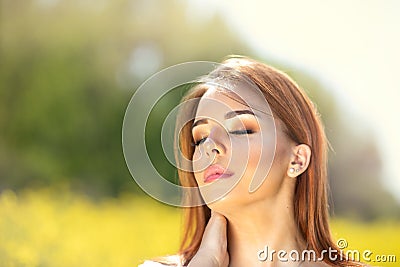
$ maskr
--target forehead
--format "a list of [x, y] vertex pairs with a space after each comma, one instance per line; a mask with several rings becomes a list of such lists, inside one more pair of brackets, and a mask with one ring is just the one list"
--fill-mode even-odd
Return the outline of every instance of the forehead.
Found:
[[240, 99], [232, 94], [226, 94], [226, 92], [222, 92], [213, 88], [207, 91], [201, 98], [196, 113], [196, 117], [220, 117], [217, 115], [222, 115], [230, 111], [237, 110], [249, 109], [249, 108], [244, 101], [240, 101]]
[[236, 89], [235, 91], [231, 90], [224, 89], [219, 87], [210, 87], [207, 91], [201, 98], [199, 104], [197, 108], [196, 117], [211, 117], [209, 118], [219, 117], [219, 118], [228, 112], [232, 111], [241, 110], [250, 110], [259, 115], [265, 114], [271, 116], [272, 113], [267, 102], [261, 92], [256, 92], [249, 90], [244, 90]]

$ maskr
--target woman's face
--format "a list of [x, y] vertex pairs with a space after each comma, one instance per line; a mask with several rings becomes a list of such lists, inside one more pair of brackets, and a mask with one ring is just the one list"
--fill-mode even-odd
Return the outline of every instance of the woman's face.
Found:
[[289, 139], [283, 131], [283, 125], [278, 119], [274, 119], [269, 108], [259, 108], [263, 105], [268, 106], [264, 99], [260, 101], [260, 96], [250, 91], [242, 90], [239, 96], [246, 101], [248, 105], [244, 105], [232, 97], [232, 92], [222, 92], [212, 86], [200, 100], [192, 129], [192, 133], [195, 144], [195, 151], [193, 157], [193, 165], [194, 175], [203, 198], [210, 208], [221, 212], [225, 210], [276, 196], [281, 190], [282, 182], [286, 174], [293, 142]]

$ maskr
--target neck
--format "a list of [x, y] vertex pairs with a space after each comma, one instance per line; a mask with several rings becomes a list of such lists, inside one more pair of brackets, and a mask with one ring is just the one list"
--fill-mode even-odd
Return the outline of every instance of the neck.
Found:
[[[277, 198], [260, 201], [241, 208], [228, 211], [224, 214], [228, 221], [228, 249], [230, 257], [230, 267], [243, 266], [298, 266], [300, 262], [291, 261], [289, 257], [290, 251], [295, 250], [299, 252], [306, 248], [306, 244], [300, 233], [294, 219], [294, 209], [291, 197], [277, 197]], [[283, 250], [288, 254], [279, 257], [288, 259], [288, 261], [278, 260], [278, 251]]]

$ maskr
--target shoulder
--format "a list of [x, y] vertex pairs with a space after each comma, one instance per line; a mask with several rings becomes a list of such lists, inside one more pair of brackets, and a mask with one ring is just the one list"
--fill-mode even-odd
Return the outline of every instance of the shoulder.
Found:
[[147, 260], [143, 263], [138, 266], [139, 267], [185, 267], [181, 264], [182, 260], [181, 256], [177, 255], [173, 255], [171, 256], [162, 257], [160, 261], [155, 261]]

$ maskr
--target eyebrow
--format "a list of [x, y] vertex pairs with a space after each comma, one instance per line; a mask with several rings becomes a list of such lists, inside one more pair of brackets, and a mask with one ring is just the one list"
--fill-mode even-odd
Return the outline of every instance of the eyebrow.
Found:
[[207, 121], [209, 120], [205, 119], [201, 119], [197, 120], [197, 121], [193, 123], [192, 128], [192, 129], [197, 126], [202, 124], [206, 124], [208, 123]]
[[249, 114], [255, 116], [256, 116], [253, 111], [249, 110], [237, 110], [235, 111], [231, 111], [225, 114], [224, 118], [227, 119], [233, 118], [233, 117], [244, 114]]
[[[231, 111], [225, 114], [224, 118], [226, 119], [230, 119], [236, 116], [245, 114], [249, 114], [255, 116], [256, 116], [253, 111], [249, 110], [237, 110], [235, 111]], [[200, 119], [193, 123], [192, 128], [192, 129], [197, 126], [199, 125], [206, 124], [208, 123], [208, 119]]]

